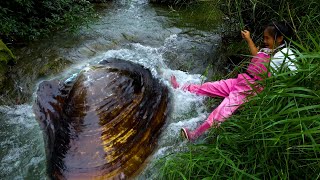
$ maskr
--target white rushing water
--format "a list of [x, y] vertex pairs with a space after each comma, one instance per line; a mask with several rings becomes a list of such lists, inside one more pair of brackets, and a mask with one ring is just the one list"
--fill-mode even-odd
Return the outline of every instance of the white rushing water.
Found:
[[4, 106], [0, 107], [1, 122], [0, 127], [1, 151], [0, 158], [0, 168], [1, 172], [0, 177], [2, 179], [26, 179], [30, 178], [39, 179], [45, 179], [45, 158], [44, 145], [42, 133], [38, 124], [34, 116], [31, 105], [23, 104], [25, 105], [17, 105], [12, 107]]
[[[178, 70], [172, 70], [167, 67], [162, 55], [167, 49], [165, 41], [164, 46], [156, 48], [145, 46], [138, 43], [131, 44], [128, 49], [110, 50], [91, 59], [75, 65], [68, 70], [60, 74], [57, 78], [73, 77], [80, 71], [91, 65], [97, 64], [102, 60], [110, 58], [117, 58], [122, 59], [140, 64], [149, 69], [155, 77], [159, 79], [169, 87], [172, 108], [170, 116], [167, 119], [165, 126], [159, 139], [158, 148], [151, 159], [158, 158], [175, 150], [186, 142], [180, 138], [180, 131], [181, 127], [188, 127], [192, 129], [207, 117], [207, 113], [203, 104], [203, 97], [183, 91], [182, 89], [174, 89], [170, 84], [170, 78], [172, 75], [176, 76], [178, 82], [182, 84], [195, 83], [201, 83], [202, 79], [200, 74], [191, 74]], [[42, 134], [32, 111], [32, 104], [26, 104], [12, 107], [4, 106], [0, 107], [0, 112], [3, 114], [0, 134], [1, 140], [1, 147], [6, 149], [5, 155], [1, 154], [1, 163], [0, 168], [5, 178], [22, 179], [31, 174], [37, 174], [39, 179], [44, 177], [45, 165], [45, 158], [43, 144]], [[171, 35], [166, 41], [175, 41], [176, 35]]]
[[[115, 48], [100, 46], [93, 49], [96, 45], [88, 46], [79, 46], [72, 49], [59, 49], [73, 59], [79, 60], [66, 70], [51, 78], [63, 79], [75, 77], [79, 72], [89, 66], [94, 65], [105, 59], [112, 58], [117, 58], [138, 63], [149, 69], [155, 77], [161, 80], [169, 88], [171, 112], [168, 118], [158, 141], [158, 146], [149, 161], [150, 165], [157, 159], [184, 147], [187, 142], [180, 137], [180, 128], [185, 127], [193, 129], [198, 125], [205, 120], [208, 115], [204, 103], [204, 97], [199, 96], [186, 92], [181, 89], [174, 89], [170, 84], [170, 76], [175, 75], [179, 84], [200, 83], [206, 79], [199, 74], [191, 74], [178, 70], [170, 69], [168, 65], [172, 60], [165, 57], [166, 53], [178, 53], [181, 43], [186, 43], [181, 38], [178, 33], [183, 31], [175, 27], [167, 28], [162, 26], [164, 17], [157, 16], [154, 10], [147, 5], [147, 0], [142, 0], [122, 1], [117, 2], [121, 5], [117, 6], [91, 29], [94, 35], [104, 39], [92, 40], [95, 43], [108, 43], [117, 40], [119, 45]], [[1, 146], [0, 161], [0, 179], [45, 179], [45, 159], [44, 144], [41, 131], [33, 113], [31, 103], [11, 107], [7, 106], [0, 106], [0, 141]], [[136, 178], [141, 179], [152, 179], [153, 175], [148, 171], [149, 165], [146, 171]], [[132, 35], [133, 41], [125, 41], [122, 39], [129, 39]], [[194, 61], [191, 59], [186, 59], [186, 61]], [[95, 53], [83, 53], [91, 51]], [[134, 19], [127, 19], [131, 17]], [[126, 33], [125, 36], [122, 31]]]

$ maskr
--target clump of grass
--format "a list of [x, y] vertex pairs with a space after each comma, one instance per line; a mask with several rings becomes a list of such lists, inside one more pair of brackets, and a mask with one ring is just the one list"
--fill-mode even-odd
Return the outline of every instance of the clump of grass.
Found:
[[262, 33], [266, 25], [273, 21], [284, 21], [292, 27], [294, 33], [293, 40], [304, 46], [311, 46], [315, 45], [310, 38], [310, 35], [315, 38], [319, 38], [320, 31], [319, 27], [320, 7], [318, 0], [305, 0], [307, 1], [297, 0], [252, 0], [248, 1], [242, 0], [220, 0], [219, 6], [226, 16], [223, 26], [223, 31], [221, 31], [223, 51], [226, 52], [227, 57], [232, 57], [231, 61], [237, 65], [243, 58], [240, 54], [246, 54], [245, 49], [247, 49], [247, 45], [242, 41], [242, 37], [240, 35], [240, 30], [246, 29], [249, 30], [254, 41], [258, 46], [263, 47]]

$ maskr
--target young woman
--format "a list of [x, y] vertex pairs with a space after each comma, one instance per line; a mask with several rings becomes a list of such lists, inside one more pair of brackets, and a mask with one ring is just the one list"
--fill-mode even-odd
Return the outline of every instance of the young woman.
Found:
[[[254, 95], [254, 94], [248, 92], [252, 91], [254, 87], [256, 92], [262, 91], [262, 87], [256, 86], [255, 81], [260, 80], [269, 75], [268, 70], [268, 65], [270, 62], [270, 71], [275, 74], [285, 68], [285, 69], [296, 70], [296, 67], [293, 61], [295, 57], [291, 49], [287, 45], [285, 39], [291, 36], [290, 29], [284, 23], [272, 22], [266, 26], [263, 37], [265, 46], [266, 47], [259, 50], [251, 39], [249, 30], [240, 31], [242, 36], [247, 42], [251, 53], [254, 56], [249, 65], [246, 73], [238, 74], [237, 78], [222, 80], [213, 82], [209, 82], [199, 85], [191, 84], [183, 86], [182, 90], [186, 90], [196, 94], [214, 97], [222, 97], [224, 98], [220, 105], [210, 114], [206, 121], [195, 130], [190, 132], [187, 128], [182, 128], [181, 132], [184, 137], [191, 141], [196, 139], [212, 126], [219, 126], [227, 118], [231, 116], [239, 106], [245, 102], [246, 98], [249, 94]], [[173, 75], [171, 78], [171, 83], [175, 89], [180, 86]]]

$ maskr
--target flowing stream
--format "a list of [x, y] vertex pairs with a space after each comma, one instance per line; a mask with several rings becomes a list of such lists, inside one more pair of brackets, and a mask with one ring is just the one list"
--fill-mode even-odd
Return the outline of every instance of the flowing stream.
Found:
[[209, 112], [204, 104], [204, 98], [178, 89], [173, 89], [170, 85], [169, 80], [171, 75], [175, 75], [181, 84], [190, 83], [200, 83], [204, 81], [203, 75], [211, 64], [210, 69], [215, 69], [215, 64], [218, 68], [220, 59], [217, 50], [221, 40], [217, 32], [218, 25], [213, 25], [209, 28], [203, 28], [195, 22], [186, 21], [173, 9], [151, 5], [145, 0], [121, 0], [116, 2], [105, 3], [96, 8], [99, 19], [87, 27], [82, 27], [78, 33], [72, 34], [65, 32], [59, 32], [51, 37], [45, 38], [19, 49], [14, 50], [19, 62], [10, 75], [12, 80], [9, 84], [14, 87], [0, 97], [4, 105], [0, 105], [0, 142], [1, 146], [0, 155], [0, 179], [46, 179], [45, 150], [41, 131], [32, 110], [32, 105], [38, 83], [45, 79], [60, 79], [74, 76], [82, 69], [110, 57], [114, 57], [141, 64], [151, 70], [152, 74], [169, 87], [172, 109], [158, 141], [158, 147], [148, 160], [145, 167], [135, 178], [140, 179], [154, 179], [157, 171], [151, 166], [158, 159], [168, 154], [184, 148], [186, 143], [180, 136], [180, 128], [186, 126], [192, 129], [205, 120]]

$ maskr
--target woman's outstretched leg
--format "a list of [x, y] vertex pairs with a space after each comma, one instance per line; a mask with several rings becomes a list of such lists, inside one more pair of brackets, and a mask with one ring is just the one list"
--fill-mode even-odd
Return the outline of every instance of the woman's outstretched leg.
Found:
[[186, 128], [182, 128], [181, 131], [182, 136], [188, 140], [189, 141], [193, 141], [195, 140], [200, 136], [208, 129], [212, 126], [206, 121], [195, 130], [194, 131], [190, 131]]
[[[184, 90], [200, 95], [202, 95], [214, 97], [225, 97], [229, 96], [229, 94], [233, 89], [234, 85], [238, 82], [237, 79], [225, 79], [227, 80], [223, 80], [212, 82], [207, 82], [203, 84], [199, 85], [193, 84], [185, 85], [181, 88]], [[176, 77], [172, 75], [171, 78], [171, 83], [174, 88], [179, 88], [180, 86], [176, 79]]]
[[178, 83], [175, 76], [173, 75], [172, 75], [170, 80], [171, 84], [175, 90], [176, 89], [179, 88], [180, 85]]
[[209, 116], [206, 121], [195, 130], [194, 131], [190, 131], [186, 128], [182, 128], [181, 132], [182, 132], [183, 136], [190, 141], [194, 141], [195, 140], [200, 136], [208, 129], [213, 125], [217, 125], [217, 126], [224, 121], [224, 120], [232, 115], [234, 111], [236, 111], [241, 104], [243, 104], [246, 97], [246, 94], [242, 92], [230, 92], [229, 96], [224, 99], [221, 103]]

